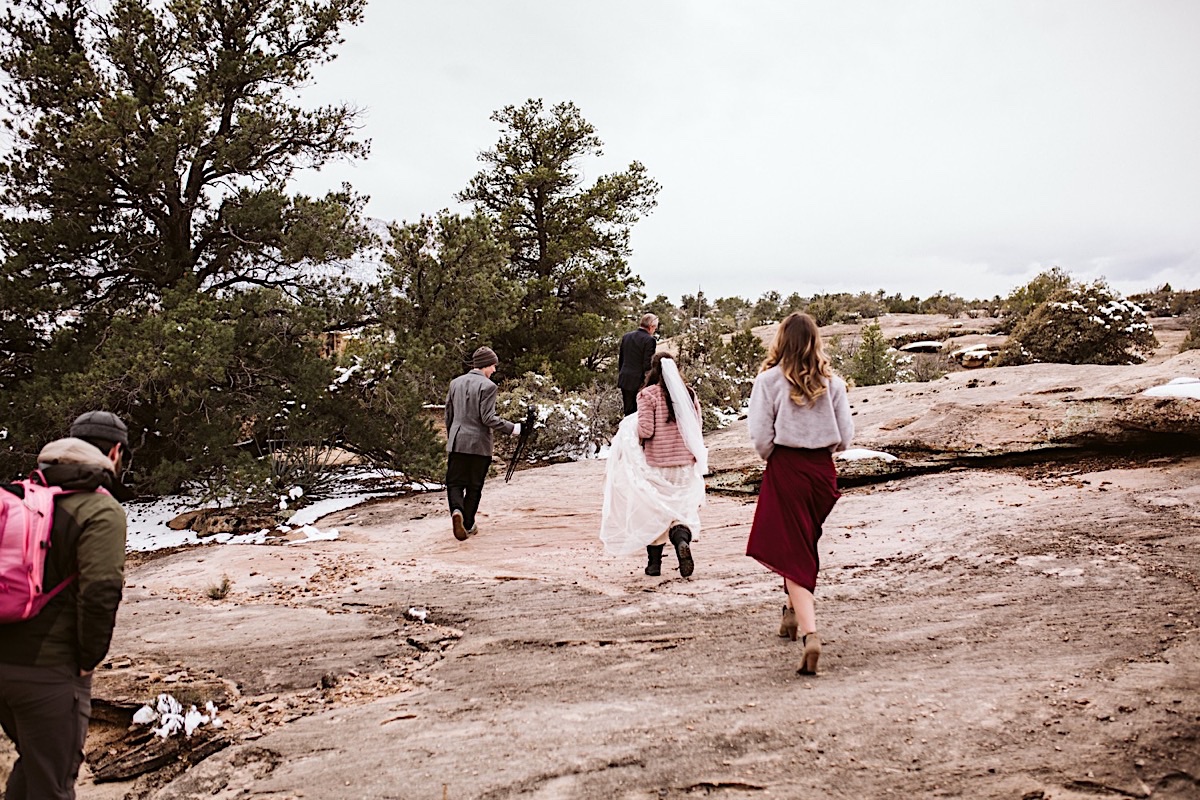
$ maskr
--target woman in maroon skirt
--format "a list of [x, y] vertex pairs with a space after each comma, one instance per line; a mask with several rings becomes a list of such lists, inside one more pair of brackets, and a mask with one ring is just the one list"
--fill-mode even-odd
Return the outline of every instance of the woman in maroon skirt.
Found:
[[756, 451], [767, 461], [746, 553], [783, 577], [787, 598], [779, 635], [794, 640], [802, 633], [804, 650], [798, 673], [815, 675], [821, 647], [816, 627], [814, 593], [819, 566], [818, 543], [824, 521], [839, 497], [832, 455], [849, 447], [854, 433], [844, 380], [834, 375], [825, 354], [816, 322], [808, 314], [792, 313], [780, 325], [752, 389], [749, 412], [749, 432]]

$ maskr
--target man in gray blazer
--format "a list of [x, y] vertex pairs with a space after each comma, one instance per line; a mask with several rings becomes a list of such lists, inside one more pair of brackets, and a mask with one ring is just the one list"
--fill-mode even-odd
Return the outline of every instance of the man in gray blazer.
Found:
[[510, 435], [520, 435], [521, 425], [500, 418], [496, 412], [497, 386], [491, 379], [499, 360], [490, 347], [480, 347], [473, 354], [471, 371], [452, 380], [446, 400], [445, 413], [448, 458], [445, 482], [455, 538], [462, 541], [477, 532], [476, 513], [481, 499], [482, 489], [492, 461], [494, 429]]

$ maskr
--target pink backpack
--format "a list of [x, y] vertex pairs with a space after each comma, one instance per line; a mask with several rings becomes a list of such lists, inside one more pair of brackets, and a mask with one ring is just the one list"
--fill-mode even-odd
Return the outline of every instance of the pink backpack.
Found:
[[43, 592], [45, 561], [50, 546], [55, 496], [76, 492], [47, 484], [41, 472], [35, 472], [17, 484], [24, 487], [24, 498], [0, 488], [0, 623], [12, 623], [30, 619], [77, 577], [77, 573], [72, 574], [48, 592]]

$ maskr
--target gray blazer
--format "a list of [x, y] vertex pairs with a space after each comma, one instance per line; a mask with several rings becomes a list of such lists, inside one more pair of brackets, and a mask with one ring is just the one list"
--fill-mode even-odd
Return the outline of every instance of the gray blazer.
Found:
[[500, 430], [509, 435], [514, 431], [514, 424], [500, 418], [496, 413], [497, 384], [478, 370], [471, 371], [452, 380], [446, 397], [445, 418], [447, 437], [447, 452], [452, 452], [491, 456], [493, 451], [493, 430]]

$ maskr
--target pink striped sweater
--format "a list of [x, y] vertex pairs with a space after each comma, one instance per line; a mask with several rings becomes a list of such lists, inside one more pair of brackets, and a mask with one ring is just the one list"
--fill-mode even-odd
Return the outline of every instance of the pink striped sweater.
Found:
[[[695, 463], [695, 458], [686, 446], [675, 421], [667, 422], [668, 410], [664, 388], [658, 385], [652, 385], [642, 389], [637, 395], [638, 435], [642, 441], [647, 464], [657, 467], [680, 466]], [[694, 407], [698, 418], [700, 414], [699, 403], [694, 399]]]

